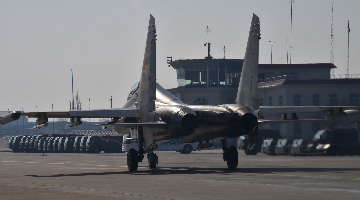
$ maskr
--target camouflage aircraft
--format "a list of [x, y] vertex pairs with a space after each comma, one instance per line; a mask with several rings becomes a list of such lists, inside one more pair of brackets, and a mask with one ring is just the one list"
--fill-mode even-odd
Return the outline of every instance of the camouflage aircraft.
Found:
[[[145, 51], [140, 81], [134, 85], [123, 108], [117, 109], [87, 110], [80, 110], [41, 112], [22, 112], [16, 111], [0, 118], [0, 124], [5, 124], [15, 120], [22, 116], [37, 118], [35, 129], [47, 127], [48, 118], [70, 118], [70, 127], [82, 125], [81, 118], [112, 118], [111, 122], [99, 125], [104, 127], [111, 126], [120, 133], [124, 126], [131, 129], [132, 138], [137, 139], [139, 146], [139, 152], [131, 148], [126, 156], [129, 171], [136, 171], [139, 163], [144, 159], [144, 150], [147, 150], [148, 163], [150, 168], [155, 168], [158, 163], [158, 157], [154, 152], [158, 146], [154, 143], [161, 140], [178, 139], [185, 143], [199, 142], [198, 149], [206, 148], [210, 146], [209, 140], [220, 139], [222, 143], [223, 158], [227, 163], [228, 168], [236, 168], [238, 164], [238, 153], [236, 147], [232, 146], [228, 147], [225, 139], [248, 135], [251, 144], [255, 144], [258, 137], [258, 125], [262, 123], [282, 123], [318, 121], [347, 116], [359, 116], [359, 107], [269, 107], [259, 108], [258, 91], [258, 66], [259, 54], [260, 26], [259, 16], [253, 14], [242, 71], [235, 104], [227, 104], [215, 106], [211, 105], [189, 105], [184, 103], [171, 94], [156, 82], [156, 36], [155, 18], [150, 15]], [[328, 110], [327, 119], [298, 119], [295, 113], [308, 112], [322, 112]], [[266, 120], [262, 114], [260, 109], [265, 109], [269, 112], [283, 114], [283, 118], [278, 120]], [[291, 118], [287, 119], [287, 114], [291, 114]]]

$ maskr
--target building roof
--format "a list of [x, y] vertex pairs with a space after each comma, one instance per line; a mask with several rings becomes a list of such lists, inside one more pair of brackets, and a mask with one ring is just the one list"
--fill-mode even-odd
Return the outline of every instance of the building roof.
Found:
[[306, 63], [304, 64], [259, 64], [259, 68], [264, 69], [273, 69], [290, 68], [331, 68], [338, 68], [332, 63]]
[[[204, 66], [215, 67], [220, 66], [237, 67], [238, 65], [239, 69], [242, 65], [244, 60], [242, 59], [179, 59], [181, 60], [176, 60], [169, 63], [174, 69], [185, 68], [195, 68]], [[259, 68], [262, 69], [272, 69], [293, 68], [327, 68], [331, 69], [334, 68], [338, 68], [332, 63], [306, 63], [304, 64], [259, 64]]]
[[263, 88], [276, 87], [286, 85], [324, 85], [328, 84], [341, 85], [356, 84], [360, 84], [360, 79], [323, 79], [303, 80], [298, 80], [280, 79], [282, 80], [278, 80], [266, 82], [259, 82], [258, 87], [259, 88]]
[[205, 66], [214, 67], [220, 66], [237, 67], [241, 67], [243, 63], [243, 59], [188, 59], [184, 60], [180, 59], [182, 60], [176, 60], [169, 63], [174, 69], [184, 68], [188, 68], [207, 67]]

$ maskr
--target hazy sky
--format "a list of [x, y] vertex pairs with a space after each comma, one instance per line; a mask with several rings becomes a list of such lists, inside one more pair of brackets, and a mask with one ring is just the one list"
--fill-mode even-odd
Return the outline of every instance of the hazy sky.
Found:
[[[58, 1], [12, 0], [6, 1], [0, 0], [0, 63], [1, 75], [0, 110], [15, 110], [36, 111], [36, 105], [39, 111], [49, 111], [54, 103], [54, 110], [68, 110], [71, 97], [71, 68], [74, 73], [74, 91], [78, 90], [84, 109], [89, 109], [89, 98], [91, 98], [91, 109], [110, 108], [110, 96], [113, 96], [113, 107], [123, 107], [130, 88], [140, 77], [141, 68], [145, 45], [149, 15], [153, 14], [156, 20], [157, 32], [157, 81], [166, 88], [172, 88], [177, 86], [175, 70], [167, 66], [166, 57], [173, 56], [173, 60], [182, 59], [201, 59], [207, 55], [207, 48], [203, 45], [208, 40], [205, 31], [207, 25], [210, 29], [209, 40], [211, 44], [211, 53], [214, 58], [223, 58], [222, 48], [226, 46], [226, 58], [239, 59], [244, 57], [247, 38], [253, 12], [260, 17], [262, 38], [260, 42], [260, 63], [270, 63], [270, 41], [275, 41], [273, 48], [273, 63], [286, 63], [286, 52], [291, 40], [292, 50], [292, 63], [319, 63], [330, 62], [331, 42], [331, 14], [332, 0], [296, 0], [293, 4], [293, 28], [291, 37], [290, 14], [290, 0], [214, 1], [210, 0], [158, 1], [89, 1], [64, 0]], [[360, 27], [360, 1], [356, 0], [336, 1], [334, 3], [334, 58], [337, 68], [334, 74], [345, 74], [347, 66], [347, 21], [350, 20], [350, 74], [360, 74], [359, 63], [360, 43], [359, 39]]]

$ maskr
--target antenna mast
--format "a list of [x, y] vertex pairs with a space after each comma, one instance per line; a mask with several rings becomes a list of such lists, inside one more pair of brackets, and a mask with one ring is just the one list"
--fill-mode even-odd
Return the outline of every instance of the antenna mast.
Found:
[[205, 31], [207, 32], [207, 36], [208, 42], [204, 44], [204, 46], [208, 45], [208, 56], [204, 58], [208, 59], [212, 59], [212, 57], [210, 53], [210, 46], [211, 44], [209, 42], [209, 32], [211, 32], [208, 26], [207, 27]]
[[290, 52], [290, 65], [291, 63], [291, 56], [292, 42], [292, 20], [293, 16], [292, 18], [293, 12], [292, 4], [295, 3], [294, 0], [290, 0], [291, 6], [291, 31], [290, 46], [289, 48]]
[[225, 56], [225, 52], [228, 50], [224, 47], [226, 46], [224, 46], [222, 51], [224, 52], [224, 56], [223, 59], [227, 58]]
[[[333, 9], [334, 5], [334, 1], [333, 0], [332, 7], [332, 16], [331, 31], [331, 48], [330, 61], [333, 65], [334, 63], [334, 49], [333, 45], [334, 41], [333, 26], [333, 22], [334, 8]], [[334, 76], [334, 70], [332, 67], [331, 71], [331, 75]]]
[[350, 31], [349, 24], [349, 19], [348, 22], [348, 50], [347, 65], [347, 76], [349, 79], [349, 35]]
[[72, 108], [70, 107], [73, 111], [74, 109], [74, 97], [73, 84], [73, 71], [71, 68], [72, 78]]

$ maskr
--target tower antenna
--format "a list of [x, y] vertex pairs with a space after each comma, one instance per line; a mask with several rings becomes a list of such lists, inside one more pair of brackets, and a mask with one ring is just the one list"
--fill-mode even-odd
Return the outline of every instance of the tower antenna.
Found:
[[208, 26], [207, 26], [205, 30], [207, 32], [207, 36], [208, 42], [203, 45], [206, 46], [207, 44], [208, 48], [208, 56], [204, 58], [208, 59], [212, 59], [212, 57], [210, 53], [210, 45], [211, 45], [209, 41], [209, 32], [211, 32]]
[[209, 44], [209, 33], [211, 32], [208, 26], [207, 26], [205, 30], [207, 34], [207, 39]]
[[[333, 0], [332, 7], [332, 15], [331, 30], [331, 48], [330, 61], [333, 65], [334, 63], [334, 49], [333, 45], [334, 41], [333, 26], [333, 22], [334, 8], [334, 2]], [[334, 78], [334, 70], [332, 67], [331, 72], [331, 74]]]

